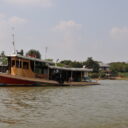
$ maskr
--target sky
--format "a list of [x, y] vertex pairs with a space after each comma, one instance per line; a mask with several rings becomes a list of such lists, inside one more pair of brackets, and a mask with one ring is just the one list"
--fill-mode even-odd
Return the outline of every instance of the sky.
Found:
[[47, 50], [46, 57], [54, 59], [54, 61], [58, 59], [61, 60], [68, 60], [68, 59], [80, 61], [85, 61], [88, 57], [92, 57], [95, 60], [102, 61], [106, 63], [112, 62], [123, 61], [128, 62], [128, 6], [128, 0], [0, 0], [0, 51], [5, 51], [6, 54], [12, 54], [13, 50], [12, 39], [12, 34], [15, 33], [15, 46], [18, 51], [22, 49], [26, 52], [31, 49], [39, 50], [42, 55], [42, 59], [46, 58], [45, 57], [45, 50], [47, 46]]

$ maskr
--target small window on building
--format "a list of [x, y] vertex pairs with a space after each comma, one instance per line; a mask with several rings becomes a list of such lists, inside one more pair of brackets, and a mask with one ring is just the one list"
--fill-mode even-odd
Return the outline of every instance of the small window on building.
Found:
[[23, 69], [29, 69], [29, 63], [27, 62], [23, 62]]
[[14, 61], [13, 59], [11, 64], [13, 68], [15, 65], [15, 60]]

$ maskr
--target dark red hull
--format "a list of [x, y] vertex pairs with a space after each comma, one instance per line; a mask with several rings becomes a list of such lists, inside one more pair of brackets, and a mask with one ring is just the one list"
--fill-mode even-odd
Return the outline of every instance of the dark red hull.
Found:
[[24, 80], [16, 78], [7, 77], [3, 76], [0, 76], [0, 82], [1, 84], [12, 85], [32, 85], [36, 83], [32, 81]]
[[62, 85], [70, 86], [71, 85], [77, 85], [75, 86], [82, 85], [99, 85], [99, 83], [95, 82], [70, 82], [62, 84], [60, 84], [56, 81], [45, 80], [41, 79], [43, 80], [39, 79], [29, 78], [17, 76], [15, 76], [4, 74], [0, 74], [0, 86], [5, 85], [3, 86], [8, 85], [6, 86], [10, 85], [13, 86], [11, 85], [23, 86], [21, 85], [26, 86], [45, 86], [50, 85], [54, 86], [55, 84], [55, 86]]

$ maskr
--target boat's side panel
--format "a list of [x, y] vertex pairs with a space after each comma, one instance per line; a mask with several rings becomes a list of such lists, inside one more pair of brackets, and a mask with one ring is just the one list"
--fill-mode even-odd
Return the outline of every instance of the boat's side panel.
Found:
[[0, 76], [0, 83], [3, 84], [11, 85], [9, 84], [14, 85], [12, 84], [17, 85], [31, 85], [35, 83], [36, 82], [24, 80], [12, 78], [10, 77], [11, 78], [8, 77]]
[[61, 85], [70, 86], [70, 85], [74, 86], [78, 86], [93, 85], [99, 85], [99, 83], [95, 82], [67, 82], [69, 83], [65, 82], [64, 84], [59, 84], [58, 82], [54, 81], [45, 80], [39, 79], [31, 79], [24, 77], [25, 78], [16, 77], [9, 75], [2, 75], [1, 73], [0, 78], [0, 86], [1, 84], [4, 85], [27, 85], [25, 86], [30, 85], [46, 85], [44, 86], [49, 85], [58, 85], [56, 86]]
[[[12, 58], [12, 61], [15, 61], [14, 67], [12, 64], [11, 71], [11, 75], [18, 75], [26, 77], [34, 78], [35, 77], [35, 73], [33, 73], [30, 67], [30, 62], [31, 61], [22, 59], [16, 58]], [[24, 66], [23, 68], [23, 63], [27, 63], [29, 65], [25, 68]], [[20, 65], [21, 63], [21, 68], [19, 64], [18, 67], [16, 63], [18, 62]]]

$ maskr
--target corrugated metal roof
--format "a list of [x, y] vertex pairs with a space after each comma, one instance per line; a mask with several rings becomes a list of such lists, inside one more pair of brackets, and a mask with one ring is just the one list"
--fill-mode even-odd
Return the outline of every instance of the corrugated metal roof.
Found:
[[50, 64], [54, 64], [54, 62], [43, 60], [39, 59], [26, 56], [24, 56], [17, 54], [13, 54], [15, 55], [10, 55], [6, 57], [18, 57], [24, 59], [35, 61], [42, 62]]
[[[93, 69], [81, 68], [68, 68], [64, 67], [52, 66], [48, 65], [49, 68], [54, 69], [64, 70], [71, 71], [84, 71], [91, 72], [92, 70]], [[35, 61], [42, 62], [49, 64], [56, 64], [53, 62], [47, 61], [35, 58], [24, 56], [17, 54], [13, 54], [15, 55], [10, 55], [6, 57], [18, 57], [24, 59]]]
[[54, 69], [62, 70], [71, 71], [84, 71], [91, 72], [92, 70], [93, 69], [81, 68], [69, 68], [63, 67], [53, 66], [49, 66], [49, 68]]
[[108, 67], [109, 69], [110, 65], [109, 64], [101, 63], [99, 63], [100, 67]]

